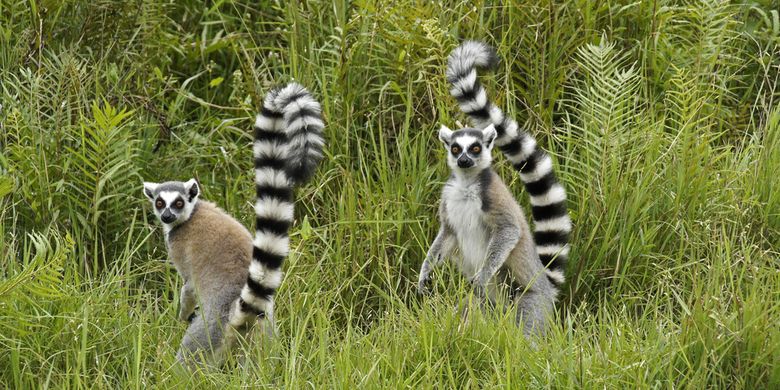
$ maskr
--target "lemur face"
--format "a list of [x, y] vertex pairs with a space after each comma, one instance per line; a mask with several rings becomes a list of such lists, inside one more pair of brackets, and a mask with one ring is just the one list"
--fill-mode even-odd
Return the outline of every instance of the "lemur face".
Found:
[[199, 187], [196, 180], [192, 179], [186, 182], [177, 182], [173, 181], [161, 183], [144, 182], [144, 195], [151, 201], [155, 214], [165, 227], [170, 228], [188, 220], [191, 215], [199, 196]]
[[439, 137], [448, 152], [447, 157], [448, 164], [453, 171], [469, 172], [472, 171], [480, 171], [490, 166], [492, 162], [491, 152], [496, 136], [496, 131], [492, 124], [482, 130], [467, 128], [453, 131], [443, 125], [439, 132]]

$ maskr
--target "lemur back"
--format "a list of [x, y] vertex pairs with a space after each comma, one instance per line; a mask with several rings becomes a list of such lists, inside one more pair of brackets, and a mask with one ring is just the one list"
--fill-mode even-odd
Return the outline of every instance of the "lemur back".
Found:
[[167, 234], [166, 240], [170, 259], [185, 281], [191, 280], [195, 282], [198, 295], [204, 300], [213, 300], [217, 297], [225, 294], [231, 298], [224, 302], [204, 303], [203, 308], [215, 308], [222, 312], [225, 306], [232, 304], [246, 280], [252, 250], [250, 233], [245, 227], [213, 203], [202, 200], [195, 205], [195, 211], [186, 223], [176, 227]]
[[[254, 321], [262, 319], [269, 335], [274, 332], [273, 298], [282, 281], [281, 266], [289, 251], [288, 231], [293, 221], [293, 189], [311, 178], [321, 158], [324, 144], [320, 105], [304, 87], [293, 83], [271, 91], [266, 97], [261, 113], [256, 117], [254, 151], [256, 201], [255, 206], [255, 238], [237, 221], [212, 203], [198, 199], [200, 192], [195, 179], [185, 182], [144, 183], [144, 192], [153, 204], [156, 215], [164, 225], [170, 258], [185, 282], [181, 292], [179, 318], [183, 321], [191, 321], [178, 352], [178, 360], [191, 367], [197, 364], [219, 364], [232, 346], [237, 336], [244, 333]], [[202, 311], [193, 318], [195, 307], [199, 301]]]

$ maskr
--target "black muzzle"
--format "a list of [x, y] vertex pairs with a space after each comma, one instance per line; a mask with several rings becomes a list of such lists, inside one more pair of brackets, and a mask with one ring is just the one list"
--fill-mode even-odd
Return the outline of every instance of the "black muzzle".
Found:
[[161, 215], [161, 221], [164, 223], [170, 223], [176, 220], [176, 217], [169, 210], [165, 210]]
[[474, 166], [474, 161], [466, 156], [462, 156], [458, 158], [457, 163], [458, 167], [461, 168], [469, 168]]

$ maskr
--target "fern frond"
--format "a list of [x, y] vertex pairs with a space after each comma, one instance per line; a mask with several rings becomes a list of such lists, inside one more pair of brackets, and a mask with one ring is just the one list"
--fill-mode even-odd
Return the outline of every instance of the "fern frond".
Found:
[[571, 99], [567, 103], [567, 107], [576, 121], [568, 121], [567, 126], [575, 132], [575, 137], [584, 157], [589, 163], [583, 165], [590, 170], [589, 175], [604, 176], [597, 171], [608, 160], [618, 158], [627, 150], [626, 146], [637, 136], [632, 130], [637, 114], [637, 95], [640, 85], [641, 79], [634, 65], [629, 63], [627, 54], [617, 52], [614, 43], [607, 42], [606, 38], [602, 38], [601, 42], [597, 45], [588, 44], [578, 50], [577, 59], [581, 77], [571, 88]]
[[[64, 263], [72, 253], [75, 243], [69, 235], [62, 237], [53, 230], [46, 233], [32, 232], [28, 234], [21, 255], [20, 270], [11, 274], [5, 279], [0, 281], [0, 328], [4, 334], [8, 332], [15, 334], [25, 334], [38, 325], [35, 312], [44, 309], [45, 304], [63, 296], [62, 280]], [[7, 263], [14, 260], [6, 259]]]
[[96, 248], [109, 247], [114, 235], [123, 231], [129, 219], [126, 202], [114, 200], [132, 193], [140, 178], [135, 162], [138, 157], [138, 143], [127, 130], [133, 112], [123, 109], [118, 109], [105, 101], [100, 105], [94, 101], [92, 105], [92, 119], [83, 119], [78, 133], [72, 135], [76, 146], [66, 148], [72, 155], [71, 165], [67, 172], [65, 196], [69, 204], [68, 211], [74, 224], [75, 233], [89, 240], [92, 253], [81, 253], [96, 262], [102, 259]]

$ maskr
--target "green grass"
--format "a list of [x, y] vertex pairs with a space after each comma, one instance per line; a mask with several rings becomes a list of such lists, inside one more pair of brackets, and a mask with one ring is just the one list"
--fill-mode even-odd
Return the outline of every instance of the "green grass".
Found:
[[[485, 2], [261, 1], [118, 1], [0, 0], [0, 376], [0, 388], [282, 387], [299, 388], [771, 388], [780, 386], [780, 28], [777, 0], [743, 3], [716, 1], [597, 2], [585, 0]], [[469, 289], [452, 266], [436, 272], [436, 295], [420, 300], [414, 292], [418, 269], [436, 230], [437, 196], [448, 174], [434, 130], [463, 118], [449, 94], [444, 72], [447, 53], [466, 37], [495, 44], [504, 61], [496, 73], [483, 78], [492, 97], [540, 140], [555, 157], [557, 170], [568, 190], [575, 230], [567, 283], [552, 331], [533, 348], [504, 315], [477, 313], [464, 324], [455, 309]], [[247, 345], [247, 364], [191, 375], [176, 369], [173, 356], [186, 326], [175, 319], [180, 280], [166, 260], [162, 234], [142, 194], [142, 181], [199, 179], [205, 194], [250, 227], [252, 216], [251, 123], [266, 90], [293, 78], [307, 86], [321, 99], [326, 120], [327, 155], [315, 180], [297, 193], [296, 219], [285, 279], [276, 302], [280, 336], [274, 343]], [[520, 181], [502, 157], [497, 157], [499, 171], [524, 205], [528, 202]]]

